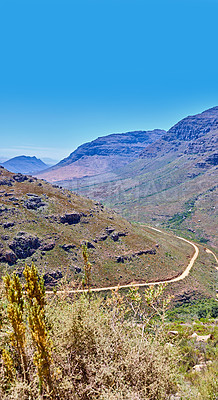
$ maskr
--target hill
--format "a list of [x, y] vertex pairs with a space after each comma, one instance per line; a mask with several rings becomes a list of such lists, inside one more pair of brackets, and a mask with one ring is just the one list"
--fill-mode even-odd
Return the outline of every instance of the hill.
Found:
[[42, 161], [34, 156], [32, 157], [22, 155], [24, 156], [18, 156], [4, 162], [2, 165], [4, 167], [10, 171], [15, 173], [32, 174], [36, 173], [44, 169], [48, 169], [48, 165], [46, 164]]
[[169, 278], [182, 272], [187, 264], [187, 257], [193, 254], [192, 246], [173, 237], [165, 237], [157, 232], [151, 232], [147, 229], [132, 225], [113, 211], [104, 208], [101, 204], [82, 197], [41, 180], [25, 175], [12, 173], [0, 167], [0, 262], [1, 274], [15, 270], [20, 274], [26, 261], [29, 265], [33, 261], [42, 273], [46, 274], [46, 283], [49, 285], [58, 281], [62, 277], [80, 283], [83, 275], [83, 262], [81, 244], [87, 242], [90, 260], [93, 265], [92, 279], [94, 287], [128, 283], [134, 280], [138, 281], [146, 281]]
[[118, 134], [112, 134], [104, 137], [100, 137], [93, 141], [82, 145], [79, 147], [66, 158], [58, 163], [58, 164], [39, 174], [37, 176], [51, 182], [58, 181], [64, 179], [70, 180], [84, 177], [85, 176], [91, 176], [103, 174], [103, 173], [113, 171], [123, 166], [136, 159], [140, 153], [144, 148], [158, 139], [166, 132], [162, 130], [157, 129], [153, 131], [137, 131]]
[[137, 159], [112, 173], [73, 181], [60, 181], [59, 183], [80, 193], [103, 202], [107, 205], [114, 208], [129, 220], [150, 223], [154, 225], [172, 229], [176, 232], [182, 232], [189, 238], [216, 246], [216, 207], [217, 185], [217, 162], [218, 106], [197, 115], [187, 117], [178, 123], [154, 143], [148, 146], [142, 151]]

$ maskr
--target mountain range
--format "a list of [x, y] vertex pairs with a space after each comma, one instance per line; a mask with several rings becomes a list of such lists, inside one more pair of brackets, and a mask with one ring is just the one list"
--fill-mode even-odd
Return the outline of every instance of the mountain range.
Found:
[[217, 161], [218, 107], [214, 107], [199, 114], [187, 117], [180, 121], [166, 132], [162, 130], [131, 132], [124, 134], [116, 134], [103, 137], [81, 146], [68, 157], [55, 166], [37, 176], [57, 183], [72, 190], [102, 202], [120, 212], [124, 217], [137, 222], [148, 222], [154, 225], [172, 229], [178, 232], [183, 231], [189, 238], [198, 240], [203, 243], [209, 242], [214, 247], [216, 243], [216, 212], [217, 178]]

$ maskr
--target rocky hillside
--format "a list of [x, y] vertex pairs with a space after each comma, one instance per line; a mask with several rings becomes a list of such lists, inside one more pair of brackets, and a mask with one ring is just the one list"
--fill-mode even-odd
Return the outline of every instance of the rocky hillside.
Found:
[[37, 175], [39, 177], [47, 180], [53, 182], [65, 179], [81, 178], [85, 176], [92, 176], [115, 170], [136, 159], [140, 153], [144, 148], [158, 139], [166, 132], [164, 131], [157, 129], [153, 131], [137, 131], [118, 134], [112, 134], [104, 137], [100, 137], [93, 141], [82, 145], [73, 152], [68, 157], [61, 161], [56, 165], [46, 171]]
[[191, 246], [174, 238], [166, 238], [133, 225], [125, 220], [113, 211], [105, 209], [102, 204], [82, 197], [41, 180], [25, 175], [11, 173], [1, 167], [0, 172], [0, 270], [1, 274], [16, 270], [20, 275], [24, 267], [25, 262], [29, 264], [33, 261], [44, 275], [46, 284], [51, 286], [62, 280], [70, 281], [76, 285], [81, 283], [83, 272], [82, 243], [87, 243], [91, 263], [93, 264], [92, 275], [93, 286], [109, 286], [110, 284], [127, 283], [134, 280], [139, 281], [171, 277], [182, 271], [187, 263], [187, 256], [191, 255], [193, 251]]
[[10, 171], [15, 173], [32, 174], [33, 174], [48, 168], [48, 165], [47, 165], [42, 161], [34, 156], [33, 157], [27, 156], [18, 156], [8, 160], [1, 164], [3, 166]]
[[197, 115], [187, 117], [174, 126], [158, 140], [145, 148], [140, 154], [138, 159], [107, 176], [87, 178], [77, 181], [76, 185], [72, 182], [62, 182], [63, 185], [69, 185], [72, 189], [96, 199], [114, 208], [128, 219], [143, 222], [148, 222], [157, 226], [162, 226], [174, 229], [177, 233], [183, 232], [191, 239], [195, 239], [203, 243], [207, 243], [216, 246], [216, 225], [217, 167], [218, 158], [217, 147], [218, 125], [218, 106]]

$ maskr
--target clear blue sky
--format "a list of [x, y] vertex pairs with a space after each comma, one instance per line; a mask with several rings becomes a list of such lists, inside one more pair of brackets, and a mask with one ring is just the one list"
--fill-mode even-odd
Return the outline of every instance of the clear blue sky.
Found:
[[169, 128], [180, 119], [190, 114], [195, 114], [218, 104], [218, 53], [217, 49], [218, 37], [217, 21], [218, 15], [218, 0], [24, 0], [0, 0], [0, 157], [10, 157], [23, 154], [60, 159], [66, 156], [80, 144], [106, 134], [140, 129]]

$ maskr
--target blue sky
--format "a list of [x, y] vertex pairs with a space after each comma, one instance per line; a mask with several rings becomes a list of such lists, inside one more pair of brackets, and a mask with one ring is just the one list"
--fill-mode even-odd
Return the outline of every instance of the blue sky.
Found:
[[168, 129], [182, 118], [188, 115], [197, 113], [218, 104], [218, 54], [217, 50], [218, 34], [217, 26], [218, 0], [27, 0], [0, 0], [0, 158], [4, 157], [9, 158], [16, 155], [35, 155], [42, 158], [47, 156], [58, 160], [66, 156], [80, 144], [110, 133], [159, 128]]

